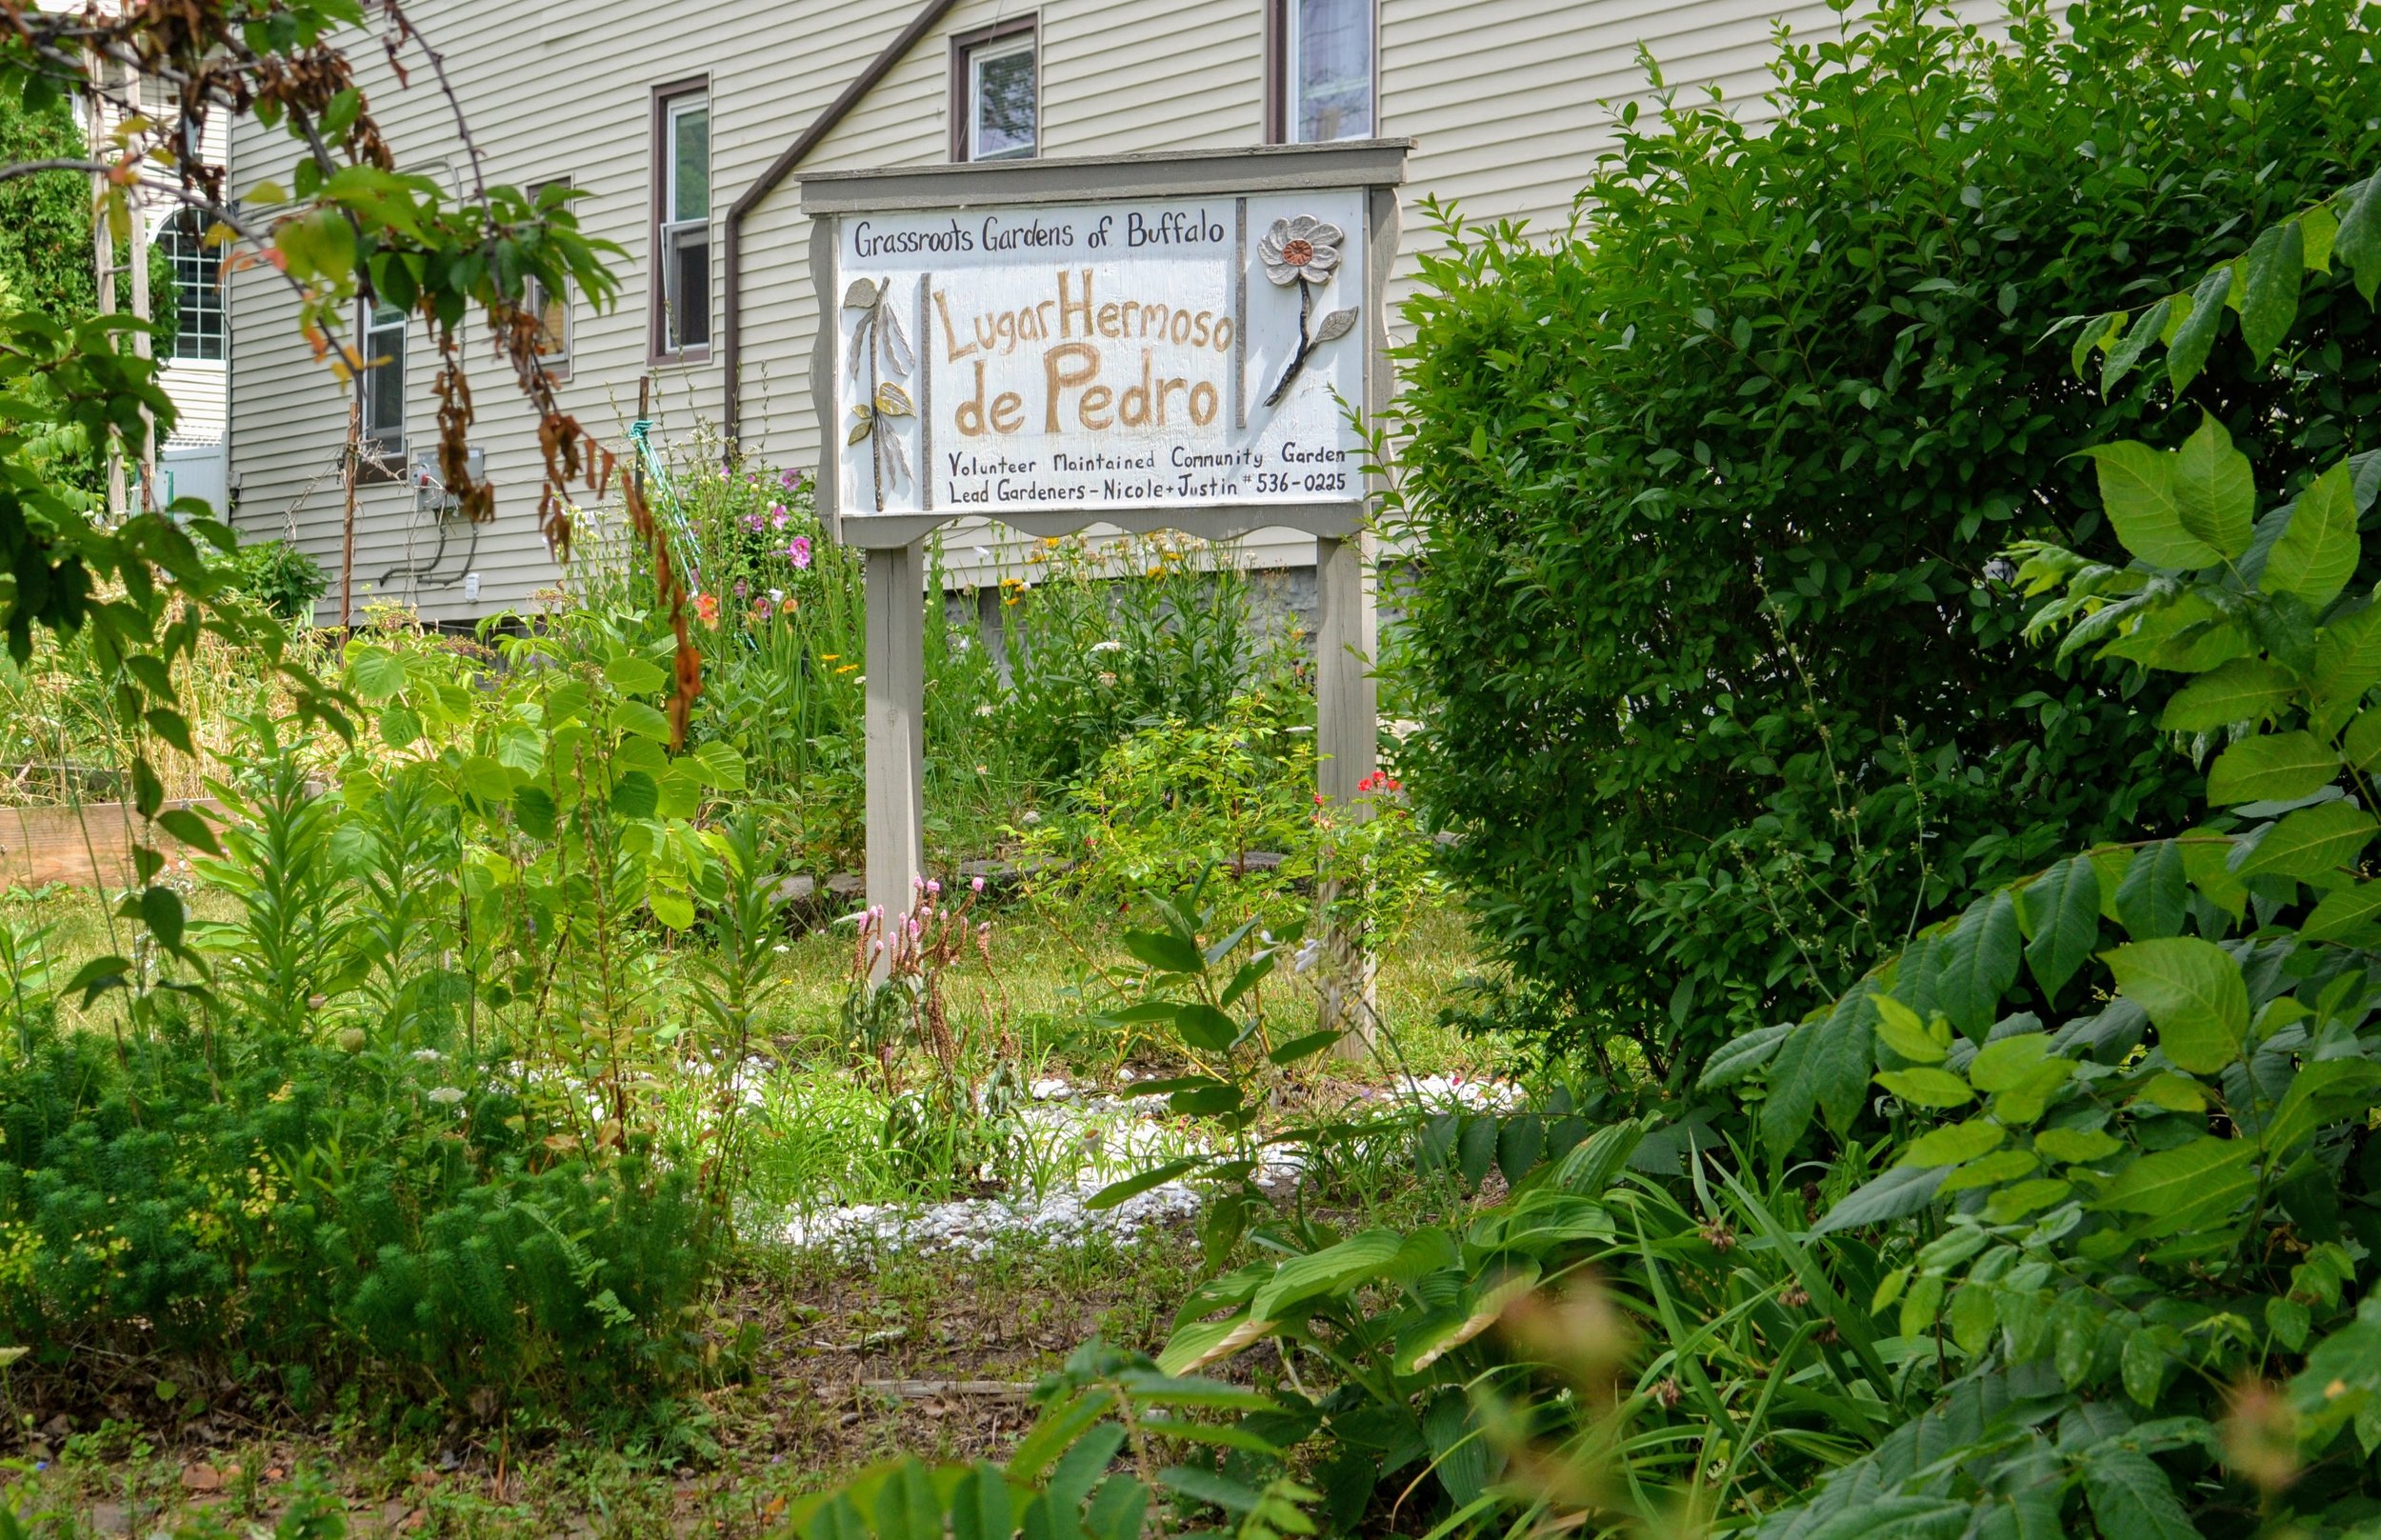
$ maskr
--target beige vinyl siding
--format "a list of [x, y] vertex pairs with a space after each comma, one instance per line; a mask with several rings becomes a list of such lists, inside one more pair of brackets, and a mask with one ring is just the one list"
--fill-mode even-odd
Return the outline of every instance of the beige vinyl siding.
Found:
[[[619, 244], [620, 304], [603, 314], [577, 297], [565, 408], [623, 451], [646, 359], [650, 268], [650, 92], [654, 86], [708, 74], [712, 107], [713, 333], [722, 320], [720, 239], [728, 208], [908, 23], [914, 9], [841, 0], [792, 7], [725, 8], [685, 0], [550, 0], [543, 5], [417, 0], [410, 14], [442, 51], [493, 181], [525, 184], [567, 176], [587, 194], [576, 204], [585, 229]], [[1835, 33], [1839, 19], [1823, 5], [1738, 0], [1379, 0], [1379, 132], [1418, 139], [1408, 194], [1407, 252], [1431, 239], [1417, 209], [1425, 194], [1454, 200], [1471, 219], [1526, 218], [1542, 232], [1560, 229], [1597, 154], [1611, 146], [1611, 108], [1649, 92], [1635, 51], [1643, 42], [1682, 93], [1716, 80], [1741, 110], [1757, 115], [1779, 17], [1807, 38]], [[1076, 155], [1258, 144], [1264, 123], [1263, 0], [962, 0], [841, 123], [800, 170], [936, 163], [947, 155], [951, 35], [1030, 11], [1038, 17], [1042, 153]], [[291, 305], [278, 279], [254, 270], [236, 280], [232, 305], [232, 464], [243, 528], [277, 534], [285, 526], [335, 572], [340, 488], [327, 475], [345, 431], [345, 391], [293, 332]], [[747, 451], [773, 465], [814, 465], [821, 433], [807, 387], [817, 317], [797, 184], [790, 178], [761, 204], [743, 228], [743, 418]], [[559, 576], [535, 529], [538, 468], [530, 422], [506, 371], [468, 337], [465, 345], [499, 517], [478, 532], [479, 603], [466, 606], [458, 585], [412, 592], [430, 618], [456, 618], [526, 604]], [[427, 68], [398, 90], [374, 43], [352, 50], [390, 137], [410, 169], [433, 170], [458, 187], [468, 160]], [[435, 527], [406, 489], [366, 488], [358, 497], [358, 586], [435, 542]], [[690, 446], [723, 415], [717, 336], [705, 362], [652, 369], [657, 439]], [[243, 124], [233, 149], [235, 187], [289, 175], [289, 140]], [[428, 448], [434, 419], [430, 342], [418, 321], [410, 328], [409, 448]], [[1010, 548], [966, 525], [948, 535], [961, 579], [985, 575], [974, 547]], [[1258, 561], [1303, 564], [1310, 542], [1260, 533], [1248, 543]], [[460, 577], [468, 531], [459, 530], [442, 577]], [[1414, 262], [1409, 253], [1391, 300], [1407, 292]]]

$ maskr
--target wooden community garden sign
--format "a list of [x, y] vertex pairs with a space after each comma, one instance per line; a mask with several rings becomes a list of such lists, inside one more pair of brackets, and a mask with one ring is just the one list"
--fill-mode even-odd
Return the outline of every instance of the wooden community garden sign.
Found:
[[1376, 764], [1375, 619], [1364, 531], [1371, 487], [1361, 429], [1389, 399], [1385, 296], [1399, 232], [1397, 194], [1411, 141], [1374, 140], [1327, 145], [822, 173], [801, 179], [820, 318], [810, 388], [822, 410], [821, 512], [832, 536], [867, 553], [866, 777], [869, 902], [902, 912], [922, 871], [924, 538], [952, 519], [985, 515], [1033, 535], [1060, 535], [1097, 523], [1225, 539], [1271, 526], [1314, 536], [1318, 588], [1318, 793], [1361, 817], [1358, 785]]

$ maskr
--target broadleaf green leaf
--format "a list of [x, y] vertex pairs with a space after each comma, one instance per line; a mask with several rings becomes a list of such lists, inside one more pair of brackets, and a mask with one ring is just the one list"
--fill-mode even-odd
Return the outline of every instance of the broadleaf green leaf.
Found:
[[2256, 362], [2262, 364], [2277, 347], [2296, 318], [2304, 275], [2304, 232], [2295, 221], [2267, 229], [2252, 244], [2246, 258], [2245, 291], [2240, 309], [2242, 335]]
[[2339, 774], [2340, 757], [2309, 731], [2299, 730], [2254, 736], [2236, 743], [2220, 754], [2209, 770], [2207, 794], [2210, 803], [2219, 806], [2264, 801], [2291, 802], [2322, 789]]
[[2218, 266], [2206, 274], [2192, 293], [2190, 310], [2168, 348], [2167, 370], [2172, 389], [2180, 393], [2201, 370], [2211, 350], [2226, 310], [2225, 301], [2232, 279], [2229, 266]]
[[1927, 1108], [1949, 1108], [1962, 1106], [1973, 1098], [1970, 1086], [1955, 1073], [1930, 1067], [1918, 1067], [1905, 1070], [1882, 1071], [1874, 1076], [1875, 1082], [1905, 1102]]
[[2178, 1147], [2147, 1154], [2119, 1173], [2097, 1201], [2097, 1208], [2168, 1217], [2190, 1209], [2231, 1204], [2253, 1191], [2257, 1181], [2251, 1163], [2255, 1148], [2245, 1141], [2202, 1136]]
[[2255, 503], [2255, 485], [2249, 458], [2234, 447], [2227, 430], [2203, 408], [2201, 423], [2177, 450], [2172, 480], [2178, 514], [2185, 530], [2230, 559], [2246, 553], [2251, 540]]
[[2236, 1059], [2250, 1021], [2247, 986], [2238, 965], [2220, 946], [2193, 936], [2128, 943], [2105, 954], [2121, 994], [2140, 1005], [2159, 1032], [2159, 1045], [2177, 1066], [2196, 1073], [2213, 1073]]
[[2186, 912], [2186, 875], [2183, 850], [2173, 839], [2159, 841], [2137, 853], [2128, 868], [2113, 900], [2117, 918], [2133, 941], [2149, 940], [2179, 934]]
[[1972, 1160], [1998, 1148], [2006, 1140], [2006, 1130], [1987, 1118], [1972, 1118], [1967, 1121], [1935, 1129], [1907, 1146], [1896, 1165], [1952, 1166]]
[[2305, 600], [2310, 609], [2319, 612], [2340, 594], [2353, 574], [2361, 551], [2351, 470], [2344, 461], [2320, 475], [2296, 500], [2288, 526], [2268, 559], [2261, 581], [2266, 590], [2295, 593]]
[[2219, 550], [2189, 531], [2182, 522], [2174, 483], [2174, 458], [2137, 441], [2120, 441], [2090, 447], [2084, 451], [2094, 458], [2103, 508], [2119, 540], [2135, 557], [2155, 567], [2191, 570], [2215, 565], [2223, 559]]
[[2301, 939], [2308, 941], [2331, 941], [2345, 938], [2381, 916], [2381, 881], [2367, 881], [2325, 894], [2300, 929]]
[[2294, 687], [2288, 672], [2262, 658], [2236, 658], [2191, 681], [2169, 701], [2157, 724], [2164, 730], [2198, 732], [2214, 730], [2241, 722], [2264, 723], [2280, 713], [2289, 703]]
[[2238, 869], [2242, 879], [2268, 872], [2305, 879], [2321, 878], [2354, 866], [2360, 853], [2371, 841], [2376, 827], [2373, 816], [2343, 799], [2288, 813], [2263, 839]]
[[2099, 893], [2097, 872], [2089, 855], [2064, 858], [2018, 892], [2019, 914], [2033, 936], [2024, 950], [2028, 966], [2047, 996], [2054, 996], [2096, 949], [2099, 932]]
[[2006, 890], [1990, 894], [1973, 903], [1951, 930], [1937, 940], [1938, 970], [1935, 985], [1937, 1001], [1954, 1027], [1978, 1041], [1997, 1017], [2000, 999], [2015, 979], [2021, 952], [2021, 937], [2012, 898]]

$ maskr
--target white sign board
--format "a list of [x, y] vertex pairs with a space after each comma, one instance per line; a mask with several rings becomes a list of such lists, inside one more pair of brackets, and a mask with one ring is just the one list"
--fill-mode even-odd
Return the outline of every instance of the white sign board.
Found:
[[1368, 406], [1366, 385], [1381, 318], [1363, 313], [1373, 303], [1364, 189], [1322, 190], [1244, 196], [1178, 197], [836, 215], [832, 240], [834, 427], [830, 430], [841, 516], [956, 515], [1361, 503], [1363, 443], [1348, 413]]

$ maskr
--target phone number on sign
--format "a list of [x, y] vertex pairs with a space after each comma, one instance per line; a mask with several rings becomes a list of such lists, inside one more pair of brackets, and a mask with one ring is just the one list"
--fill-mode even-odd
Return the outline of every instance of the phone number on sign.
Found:
[[1284, 472], [1263, 471], [1256, 474], [1256, 491], [1260, 494], [1299, 490], [1314, 493], [1346, 491], [1350, 481], [1346, 471], [1314, 472], [1300, 474]]

